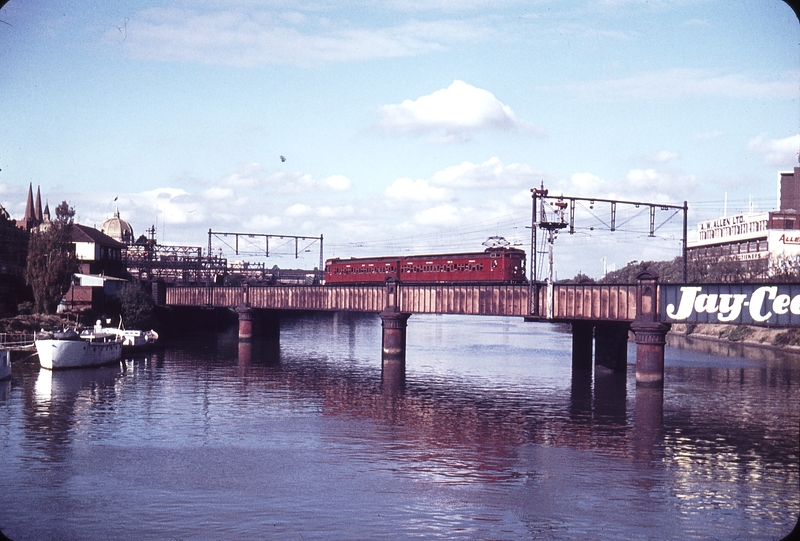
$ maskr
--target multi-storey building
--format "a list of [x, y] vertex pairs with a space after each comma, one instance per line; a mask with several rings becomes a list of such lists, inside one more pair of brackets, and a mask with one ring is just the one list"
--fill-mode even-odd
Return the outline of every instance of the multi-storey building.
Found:
[[708, 263], [726, 260], [743, 262], [755, 272], [761, 272], [786, 262], [790, 264], [800, 262], [800, 167], [795, 167], [793, 171], [778, 173], [778, 199], [776, 211], [743, 214], [722, 217], [697, 223], [696, 238], [688, 241], [687, 248], [687, 256], [690, 263]]

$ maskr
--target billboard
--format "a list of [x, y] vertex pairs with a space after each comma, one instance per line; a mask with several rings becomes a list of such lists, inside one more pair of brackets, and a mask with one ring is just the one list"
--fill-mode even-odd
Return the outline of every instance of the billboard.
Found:
[[800, 326], [800, 284], [775, 284], [771, 285], [753, 284], [717, 284], [713, 285], [659, 285], [661, 321], [673, 323], [717, 323], [759, 325], [785, 325]]

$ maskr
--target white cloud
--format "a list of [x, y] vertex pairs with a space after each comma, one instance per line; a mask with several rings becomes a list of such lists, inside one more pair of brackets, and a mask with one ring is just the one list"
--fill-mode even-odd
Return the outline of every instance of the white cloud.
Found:
[[316, 179], [311, 175], [300, 171], [288, 172], [279, 172], [267, 174], [262, 166], [256, 162], [247, 165], [237, 172], [221, 179], [218, 183], [224, 188], [237, 188], [254, 189], [266, 187], [278, 194], [290, 194], [305, 193], [322, 190], [345, 191], [350, 189], [352, 184], [348, 177], [338, 174], [332, 175], [321, 180]]
[[481, 22], [446, 19], [427, 21], [412, 20], [384, 28], [358, 27], [349, 19], [326, 19], [301, 12], [272, 13], [267, 11], [234, 9], [224, 11], [202, 12], [197, 9], [173, 9], [151, 8], [134, 15], [128, 24], [125, 39], [121, 41], [118, 28], [110, 29], [105, 36], [106, 41], [117, 43], [132, 57], [172, 62], [191, 62], [248, 67], [278, 64], [313, 65], [323, 63], [414, 56], [442, 49], [452, 44], [483, 39], [489, 32]]
[[206, 199], [214, 201], [226, 199], [230, 199], [234, 197], [234, 193], [232, 189], [228, 188], [212, 187], [201, 192]]
[[313, 210], [310, 206], [303, 204], [298, 203], [293, 205], [289, 207], [284, 211], [284, 215], [292, 217], [297, 217], [308, 216], [313, 214]]
[[383, 105], [379, 110], [376, 127], [388, 133], [408, 134], [418, 134], [444, 131], [447, 136], [460, 135], [486, 130], [512, 130], [533, 132], [537, 131], [531, 125], [518, 119], [512, 109], [498, 100], [494, 95], [486, 90], [478, 88], [456, 79], [448, 88], [438, 90], [429, 95], [419, 97], [415, 100], [406, 99], [400, 104]]
[[322, 206], [317, 208], [316, 211], [317, 216], [326, 219], [343, 217], [352, 215], [354, 212], [354, 208], [350, 205], [340, 207]]
[[551, 195], [562, 193], [569, 196], [607, 198], [627, 201], [637, 201], [659, 203], [666, 203], [686, 200], [691, 192], [696, 189], [697, 181], [695, 175], [680, 175], [658, 172], [653, 169], [631, 169], [624, 178], [605, 180], [594, 174], [587, 172], [572, 174], [569, 178], [558, 183], [557, 188], [550, 190]]
[[394, 183], [385, 189], [385, 193], [389, 198], [401, 201], [440, 201], [447, 200], [452, 198], [450, 191], [444, 188], [435, 187], [430, 185], [428, 181], [421, 179], [413, 180], [409, 178], [398, 178]]
[[511, 187], [523, 185], [532, 185], [542, 178], [542, 172], [535, 170], [526, 164], [514, 164], [504, 165], [498, 157], [493, 157], [481, 164], [474, 164], [470, 162], [464, 162], [460, 165], [452, 166], [435, 173], [431, 178], [431, 183], [438, 186], [457, 188], [488, 188]]
[[769, 165], [785, 167], [797, 164], [797, 152], [800, 151], [800, 134], [782, 139], [766, 139], [764, 134], [761, 134], [747, 142], [747, 150], [750, 152], [764, 155], [764, 162]]
[[273, 217], [263, 214], [253, 216], [249, 219], [244, 221], [242, 225], [246, 229], [250, 231], [268, 231], [273, 228], [280, 226], [282, 222], [281, 217]]
[[[713, 97], [736, 98], [775, 99], [796, 98], [798, 81], [796, 73], [783, 73], [777, 81], [756, 80], [746, 74], [734, 74], [722, 75], [708, 70], [677, 68], [672, 70], [643, 72], [629, 77], [599, 81], [579, 81], [567, 85], [567, 90], [587, 100], [594, 101], [619, 101], [633, 99], [677, 100], [690, 97]], [[554, 89], [562, 93], [564, 88]]]
[[459, 210], [454, 206], [449, 204], [445, 204], [418, 212], [414, 216], [414, 222], [419, 225], [430, 226], [450, 226], [457, 225], [460, 221]]
[[350, 179], [342, 175], [333, 175], [323, 180], [323, 183], [332, 189], [336, 191], [344, 191], [350, 189], [351, 185]]
[[680, 159], [681, 155], [678, 153], [667, 150], [662, 150], [646, 157], [645, 160], [654, 163], [664, 163]]

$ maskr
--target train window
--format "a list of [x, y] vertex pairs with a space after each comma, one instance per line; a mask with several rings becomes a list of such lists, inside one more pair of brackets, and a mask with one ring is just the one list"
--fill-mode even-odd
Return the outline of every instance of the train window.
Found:
[[498, 266], [498, 262], [496, 259], [492, 261], [492, 268], [494, 268]]

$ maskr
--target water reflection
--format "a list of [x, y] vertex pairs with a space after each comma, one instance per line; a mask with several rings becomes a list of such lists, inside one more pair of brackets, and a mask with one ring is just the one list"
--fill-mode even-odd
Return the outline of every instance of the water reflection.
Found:
[[[9, 413], [9, 428], [0, 444], [11, 451], [0, 493], [14, 485], [26, 486], [26, 492], [0, 498], [0, 524], [33, 526], [74, 515], [29, 539], [61, 537], [88, 539], [115, 538], [108, 523], [125, 523], [144, 538], [221, 538], [234, 527], [242, 538], [263, 538], [266, 520], [273, 524], [272, 538], [298, 538], [297, 532], [325, 532], [328, 538], [468, 538], [593, 537], [621, 539], [665, 538], [664, 532], [679, 532], [671, 538], [756, 538], [766, 530], [778, 536], [800, 511], [797, 493], [800, 367], [782, 360], [762, 361], [710, 358], [670, 350], [664, 389], [636, 389], [634, 374], [570, 370], [569, 336], [548, 328], [498, 319], [478, 322], [449, 318], [411, 319], [406, 378], [381, 370], [379, 319], [318, 315], [282, 319], [281, 340], [238, 341], [235, 331], [174, 341], [162, 351], [101, 368], [50, 373], [29, 365], [17, 376], [2, 408]], [[61, 512], [32, 518], [29, 511], [55, 496], [66, 498]], [[122, 511], [139, 501], [136, 524]], [[216, 535], [205, 533], [198, 524], [213, 525]]]

